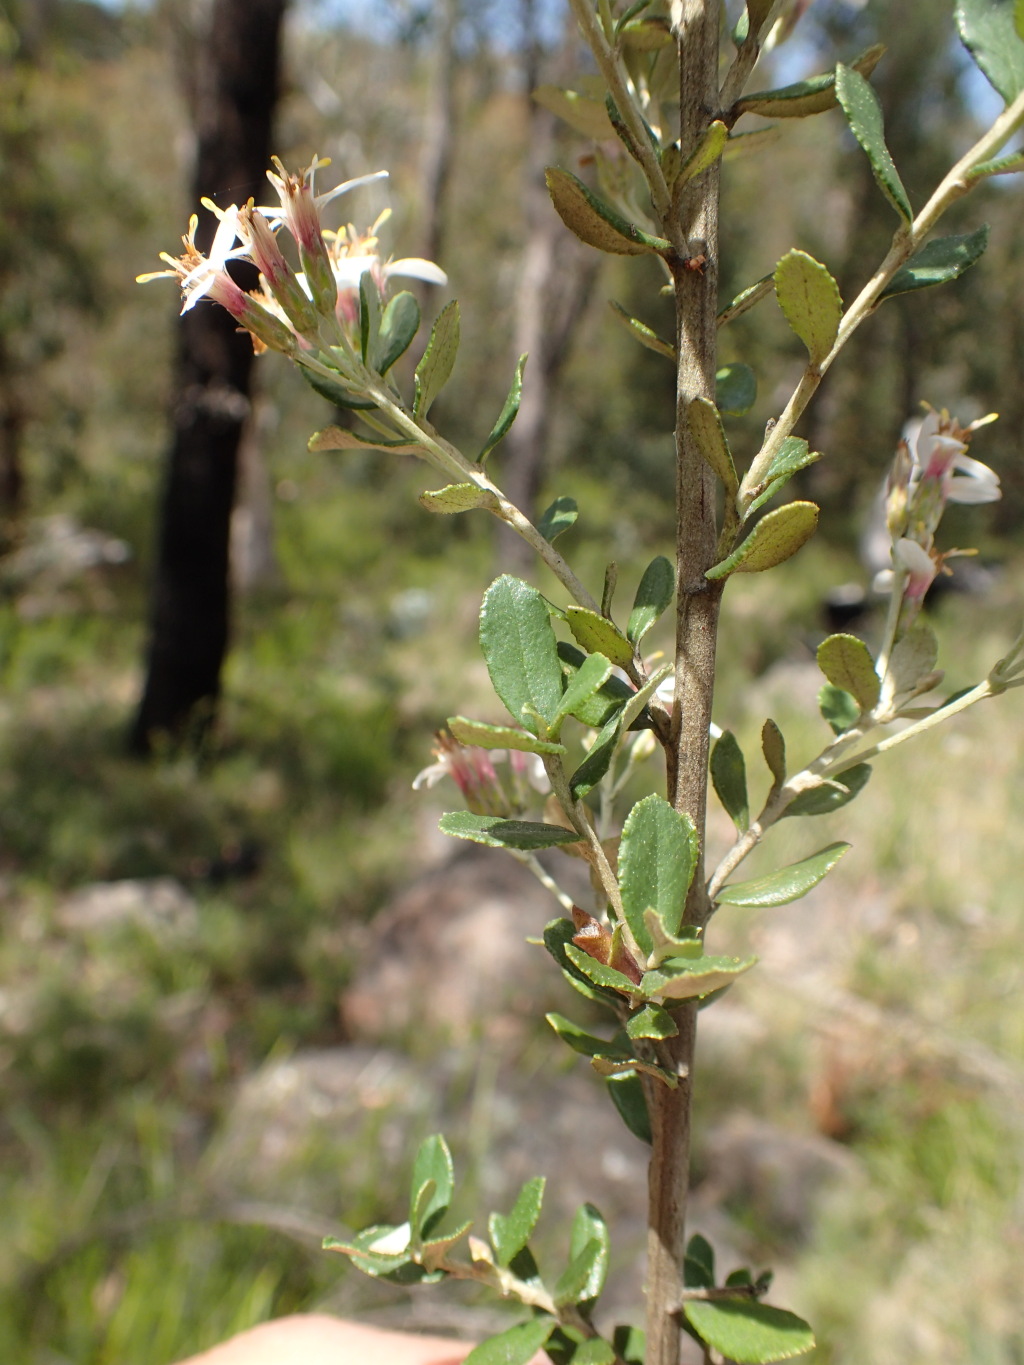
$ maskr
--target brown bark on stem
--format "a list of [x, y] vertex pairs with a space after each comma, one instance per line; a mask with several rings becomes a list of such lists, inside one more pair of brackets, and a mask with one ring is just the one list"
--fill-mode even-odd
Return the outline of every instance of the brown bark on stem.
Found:
[[[716, 537], [716, 483], [695, 445], [686, 422], [686, 404], [697, 396], [715, 399], [719, 175], [717, 165], [684, 187], [676, 220], [668, 227], [678, 255], [673, 267], [677, 321], [677, 576], [676, 687], [668, 768], [668, 796], [675, 808], [690, 815], [699, 834], [701, 852], [686, 908], [686, 923], [703, 926], [707, 917], [703, 864], [709, 741], [720, 589], [703, 576], [713, 562]], [[680, 1349], [679, 1292], [683, 1286], [696, 1008], [692, 1003], [675, 1012], [680, 1034], [668, 1043], [666, 1060], [680, 1078], [675, 1090], [659, 1084], [651, 1088], [650, 1103], [653, 1140], [649, 1185], [647, 1365], [678, 1365]], [[717, 0], [681, 0], [677, 10], [681, 87], [680, 137], [684, 159], [716, 114], [720, 6]], [[704, 256], [703, 269], [694, 269], [689, 256]]]

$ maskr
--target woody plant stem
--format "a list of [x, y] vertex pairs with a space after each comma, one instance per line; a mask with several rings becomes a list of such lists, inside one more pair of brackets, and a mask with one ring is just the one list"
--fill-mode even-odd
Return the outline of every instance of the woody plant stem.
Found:
[[[667, 759], [668, 797], [676, 809], [690, 816], [698, 833], [700, 855], [686, 907], [685, 923], [703, 928], [708, 914], [703, 871], [709, 740], [721, 586], [704, 578], [714, 559], [716, 528], [714, 476], [695, 445], [686, 420], [686, 405], [698, 396], [715, 401], [719, 173], [717, 164], [685, 185], [678, 201], [678, 215], [664, 223], [664, 232], [675, 248], [671, 266], [676, 306], [677, 380], [676, 453], [677, 573], [678, 589], [675, 658], [675, 700]], [[691, 1001], [675, 1012], [679, 1034], [665, 1043], [658, 1061], [680, 1078], [675, 1089], [656, 1082], [647, 1087], [653, 1142], [649, 1173], [646, 1365], [678, 1365], [691, 1139], [692, 1072], [696, 1029], [696, 1005]], [[718, 109], [719, 0], [683, 0], [673, 8], [679, 49], [681, 102], [680, 145], [683, 160], [700, 140]], [[703, 269], [691, 269], [690, 256], [704, 256]]]

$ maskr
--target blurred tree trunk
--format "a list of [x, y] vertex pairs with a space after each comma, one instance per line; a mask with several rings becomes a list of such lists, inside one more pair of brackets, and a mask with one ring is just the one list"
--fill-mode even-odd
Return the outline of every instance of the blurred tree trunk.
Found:
[[[252, 343], [226, 311], [202, 303], [182, 318], [173, 409], [173, 431], [162, 504], [145, 687], [130, 739], [134, 752], [149, 753], [158, 735], [180, 736], [192, 726], [202, 733], [214, 718], [229, 630], [229, 549], [231, 514], [236, 490], [239, 445], [251, 408], [249, 398], [253, 357]], [[239, 202], [259, 192], [269, 162], [271, 122], [278, 92], [282, 28], [287, 0], [211, 0], [205, 32], [195, 45], [189, 72], [196, 142], [193, 202], [205, 195], [220, 203]], [[256, 284], [239, 268], [237, 279], [247, 289]], [[208, 244], [214, 227], [206, 213], [204, 226]]]
[[453, 159], [456, 131], [455, 84], [455, 32], [460, 10], [460, 0], [437, 0], [437, 29], [430, 105], [426, 111], [422, 163], [423, 249], [421, 254], [428, 260], [437, 261], [441, 258], [444, 227], [444, 210]]
[[[522, 0], [525, 98], [528, 102], [528, 158], [525, 171], [524, 200], [526, 239], [516, 294], [513, 363], [524, 353], [529, 354], [520, 410], [515, 423], [499, 449], [503, 468], [500, 483], [510, 499], [532, 519], [543, 478], [555, 387], [570, 352], [574, 332], [589, 300], [600, 260], [599, 253], [585, 249], [564, 227], [551, 205], [544, 179], [544, 169], [557, 160], [558, 119], [531, 98], [540, 78], [542, 58], [537, 0]], [[499, 531], [498, 557], [502, 568], [522, 575], [533, 567], [534, 554], [520, 537], [502, 525]], [[570, 23], [554, 65], [571, 70], [578, 43], [575, 25]]]

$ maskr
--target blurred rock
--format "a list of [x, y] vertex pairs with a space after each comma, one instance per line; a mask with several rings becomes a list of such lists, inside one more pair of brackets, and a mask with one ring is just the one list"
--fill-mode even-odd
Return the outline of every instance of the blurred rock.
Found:
[[[517, 1031], [564, 996], [560, 975], [545, 950], [525, 940], [542, 935], [545, 924], [562, 913], [556, 901], [522, 865], [494, 850], [473, 847], [413, 883], [376, 917], [356, 943], [354, 982], [340, 1001], [341, 1018], [350, 1036], [359, 1041], [411, 1040], [427, 1036], [454, 1039], [482, 1030], [492, 1037]], [[579, 870], [564, 857], [558, 863], [559, 878], [579, 878]]]
[[746, 1113], [737, 1113], [711, 1131], [708, 1141], [708, 1176], [701, 1186], [702, 1199], [754, 1212], [761, 1224], [792, 1241], [807, 1240], [813, 1228], [820, 1200], [837, 1187], [859, 1182], [863, 1176], [861, 1164], [849, 1149], [818, 1135], [787, 1131], [769, 1122]]
[[180, 883], [169, 877], [149, 879], [127, 879], [89, 885], [74, 892], [57, 906], [55, 916], [59, 925], [67, 931], [81, 933], [102, 932], [130, 925], [140, 927], [159, 937], [188, 937], [198, 926], [197, 904]]

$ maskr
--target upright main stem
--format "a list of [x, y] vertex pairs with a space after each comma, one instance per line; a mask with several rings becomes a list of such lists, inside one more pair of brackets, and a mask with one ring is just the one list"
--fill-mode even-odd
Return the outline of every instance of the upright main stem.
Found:
[[[715, 479], [690, 435], [685, 406], [697, 395], [715, 401], [719, 175], [717, 165], [684, 187], [678, 221], [665, 225], [678, 253], [673, 268], [677, 321], [677, 562], [678, 584], [675, 691], [667, 793], [675, 808], [689, 815], [699, 835], [701, 854], [686, 908], [686, 923], [703, 927], [707, 918], [703, 863], [709, 741], [720, 589], [703, 576], [713, 562], [716, 538]], [[680, 1033], [667, 1044], [667, 1061], [681, 1078], [675, 1090], [656, 1083], [649, 1091], [653, 1144], [649, 1181], [647, 1365], [678, 1365], [680, 1349], [679, 1295], [683, 1285], [690, 1151], [692, 1080], [697, 1008], [690, 1003], [675, 1013]], [[720, 6], [718, 0], [681, 0], [678, 23], [681, 87], [681, 154], [685, 158], [716, 115]], [[702, 271], [686, 264], [690, 255], [705, 257]]]

